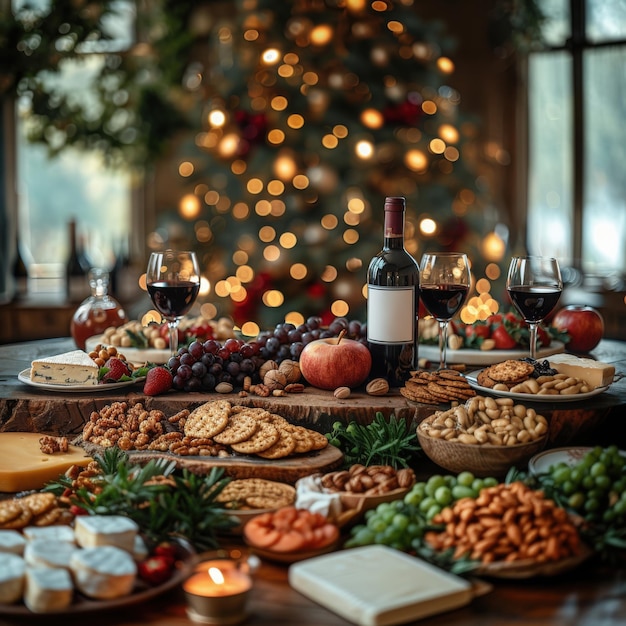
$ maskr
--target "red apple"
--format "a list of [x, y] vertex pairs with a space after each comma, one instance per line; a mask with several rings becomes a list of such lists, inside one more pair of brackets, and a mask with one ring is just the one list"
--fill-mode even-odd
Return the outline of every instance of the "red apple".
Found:
[[602, 315], [594, 307], [583, 305], [569, 305], [557, 311], [552, 320], [552, 326], [558, 330], [567, 332], [570, 337], [570, 339], [566, 346], [569, 351], [574, 352], [585, 353], [590, 351], [597, 346], [604, 334], [604, 321]]
[[323, 389], [332, 390], [342, 386], [353, 388], [363, 384], [368, 377], [372, 364], [371, 355], [367, 346], [360, 342], [355, 340], [344, 338], [346, 332], [344, 329], [338, 337], [319, 339], [312, 341], [304, 346], [299, 358], [300, 369], [302, 374], [310, 385]]

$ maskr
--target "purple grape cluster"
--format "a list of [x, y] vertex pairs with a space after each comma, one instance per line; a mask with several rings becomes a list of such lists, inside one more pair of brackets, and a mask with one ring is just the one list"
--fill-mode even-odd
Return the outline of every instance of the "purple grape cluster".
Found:
[[260, 382], [258, 371], [265, 359], [259, 355], [260, 347], [256, 342], [247, 342], [234, 338], [229, 338], [222, 345], [218, 340], [210, 339], [204, 342], [194, 341], [187, 346], [179, 348], [177, 354], [169, 359], [167, 365], [172, 373], [174, 389], [190, 392], [197, 391], [214, 391], [217, 384], [221, 382], [227, 382], [238, 388], [242, 388], [245, 376], [250, 376], [253, 384]]
[[306, 322], [297, 326], [291, 323], [279, 323], [273, 330], [261, 332], [255, 340], [260, 346], [260, 356], [266, 360], [273, 360], [279, 363], [285, 359], [298, 360], [305, 345], [317, 339], [336, 337], [340, 334], [342, 330], [346, 330], [346, 337], [366, 343], [366, 326], [359, 321], [355, 320], [350, 321], [343, 317], [337, 317], [325, 329], [322, 325], [322, 317], [313, 316], [308, 318]]
[[242, 388], [246, 376], [250, 377], [253, 385], [261, 382], [259, 372], [261, 365], [270, 359], [278, 363], [287, 359], [298, 361], [304, 346], [314, 340], [338, 336], [345, 329], [346, 337], [366, 343], [366, 325], [356, 320], [350, 321], [342, 317], [336, 318], [325, 328], [320, 317], [309, 317], [306, 322], [298, 326], [291, 323], [279, 323], [273, 330], [260, 333], [254, 340], [248, 342], [235, 338], [227, 339], [222, 345], [218, 340], [210, 339], [205, 341], [195, 340], [187, 346], [180, 347], [176, 355], [170, 358], [167, 365], [173, 376], [173, 389], [189, 392], [200, 391], [212, 392], [219, 383], [228, 382], [235, 388]]

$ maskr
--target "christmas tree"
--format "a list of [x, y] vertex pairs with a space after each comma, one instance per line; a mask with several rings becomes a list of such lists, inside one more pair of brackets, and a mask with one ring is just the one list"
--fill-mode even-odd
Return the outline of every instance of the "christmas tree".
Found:
[[[486, 233], [483, 218], [488, 192], [478, 187], [470, 156], [477, 125], [461, 115], [460, 94], [447, 83], [455, 65], [449, 55], [454, 45], [440, 24], [423, 21], [412, 2], [349, 0], [298, 0], [287, 2], [239, 0], [231, 17], [212, 22], [210, 63], [190, 65], [188, 83], [200, 103], [198, 132], [179, 151], [179, 168], [190, 188], [177, 209], [201, 255], [212, 290], [207, 297], [220, 313], [229, 313], [248, 335], [287, 319], [296, 323], [313, 314], [364, 319], [366, 270], [370, 259], [381, 247], [384, 196], [407, 197], [406, 246], [418, 261], [424, 251], [445, 249], [468, 252], [482, 296], [476, 302], [486, 310], [471, 315], [485, 317], [493, 305], [485, 272], [498, 279], [499, 268], [489, 262], [502, 259], [505, 244], [493, 233]], [[485, 257], [485, 242], [493, 256]]]

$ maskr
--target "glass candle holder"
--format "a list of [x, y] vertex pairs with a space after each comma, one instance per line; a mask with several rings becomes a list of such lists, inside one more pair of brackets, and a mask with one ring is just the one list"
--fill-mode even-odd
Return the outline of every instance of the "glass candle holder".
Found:
[[182, 585], [187, 605], [187, 615], [193, 621], [198, 623], [224, 625], [240, 624], [246, 618], [248, 601], [252, 587], [251, 571], [247, 559], [234, 557], [228, 553], [216, 552], [200, 556], [190, 575]]

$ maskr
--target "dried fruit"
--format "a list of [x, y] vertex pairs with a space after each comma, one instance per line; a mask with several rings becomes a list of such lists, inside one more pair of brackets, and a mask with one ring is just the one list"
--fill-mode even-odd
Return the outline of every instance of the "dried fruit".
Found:
[[366, 387], [366, 392], [370, 395], [381, 396], [387, 394], [389, 390], [389, 384], [387, 380], [383, 378], [376, 378], [369, 382]]

